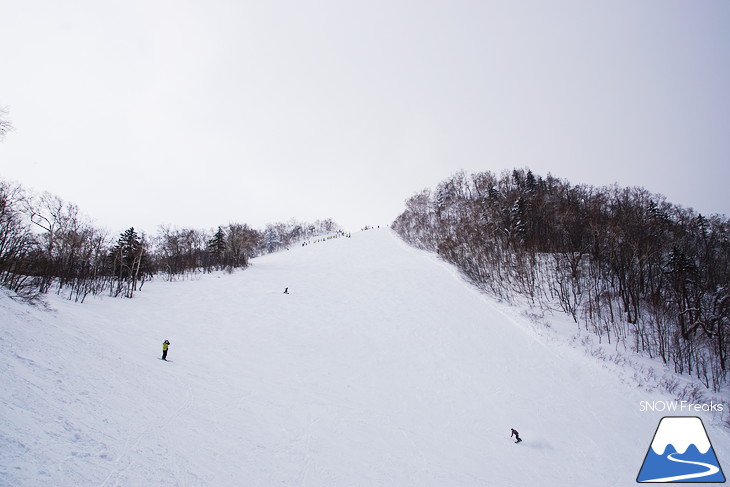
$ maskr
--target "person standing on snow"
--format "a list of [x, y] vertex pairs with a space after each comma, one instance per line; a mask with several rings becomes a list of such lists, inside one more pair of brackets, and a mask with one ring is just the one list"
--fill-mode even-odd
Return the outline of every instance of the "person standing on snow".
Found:
[[513, 437], [513, 435], [516, 439], [515, 443], [518, 443], [522, 441], [523, 440], [519, 437], [519, 433], [513, 428], [511, 430], [511, 437]]
[[167, 339], [163, 342], [162, 349], [163, 349], [162, 360], [164, 360], [166, 361], [167, 354], [170, 343]]

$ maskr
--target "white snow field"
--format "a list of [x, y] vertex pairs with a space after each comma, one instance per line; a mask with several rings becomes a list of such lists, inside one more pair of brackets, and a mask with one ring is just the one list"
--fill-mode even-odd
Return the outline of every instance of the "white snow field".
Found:
[[[559, 340], [548, 340], [514, 309], [496, 303], [464, 282], [450, 266], [401, 242], [389, 229], [375, 229], [255, 259], [250, 269], [231, 274], [217, 273], [196, 280], [148, 283], [133, 299], [91, 298], [81, 305], [54, 295], [47, 298], [50, 310], [19, 304], [0, 292], [0, 485], [5, 486], [521, 486], [633, 486], [662, 413], [640, 412], [639, 401], [673, 398], [632, 387], [595, 359]], [[722, 466], [730, 445], [727, 433], [704, 420]], [[169, 363], [159, 360], [164, 339], [170, 339]], [[517, 446], [509, 436], [513, 426], [525, 440]]]

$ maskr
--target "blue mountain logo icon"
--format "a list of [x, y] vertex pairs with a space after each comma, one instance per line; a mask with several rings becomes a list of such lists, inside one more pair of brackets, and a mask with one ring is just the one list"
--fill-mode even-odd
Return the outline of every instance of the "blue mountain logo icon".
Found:
[[722, 483], [726, 480], [701, 419], [697, 417], [663, 417], [659, 424], [645, 458], [637, 478], [637, 482], [642, 483], [688, 482], [699, 483]]

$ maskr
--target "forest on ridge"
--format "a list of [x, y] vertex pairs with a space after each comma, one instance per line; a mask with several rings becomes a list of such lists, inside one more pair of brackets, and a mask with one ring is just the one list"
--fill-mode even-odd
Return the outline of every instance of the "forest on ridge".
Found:
[[270, 224], [263, 230], [257, 230], [244, 223], [232, 222], [212, 230], [159, 226], [155, 235], [147, 235], [130, 227], [115, 238], [106, 230], [97, 226], [74, 205], [50, 193], [34, 194], [21, 186], [0, 179], [0, 284], [24, 300], [32, 301], [49, 292], [67, 295], [68, 299], [83, 301], [89, 295], [107, 294], [116, 297], [131, 297], [150, 279], [156, 276], [165, 280], [182, 279], [198, 273], [246, 268], [253, 257], [287, 248], [291, 245], [323, 234], [340, 235], [345, 234], [332, 219], [318, 220], [312, 223], [294, 221]]
[[672, 365], [676, 373], [694, 375], [716, 392], [727, 380], [730, 354], [730, 259], [729, 220], [723, 215], [706, 216], [668, 202], [665, 198], [640, 188], [578, 186], [552, 176], [537, 176], [529, 170], [517, 169], [497, 175], [488, 171], [469, 175], [461, 172], [439, 183], [435, 190], [427, 189], [407, 199], [405, 211], [393, 222], [393, 229], [410, 245], [438, 253], [443, 259], [454, 264], [474, 285], [507, 302], [521, 297], [544, 309], [558, 309], [570, 315], [574, 321], [604, 339]]

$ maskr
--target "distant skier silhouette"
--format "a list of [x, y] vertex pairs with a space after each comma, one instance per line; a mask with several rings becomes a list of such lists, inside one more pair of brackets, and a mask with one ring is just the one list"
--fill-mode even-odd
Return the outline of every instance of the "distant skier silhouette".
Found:
[[284, 294], [289, 294], [288, 290], [288, 286], [287, 288], [285, 288]]
[[163, 349], [162, 360], [163, 360], [167, 361], [166, 356], [167, 358], [168, 348], [170, 344], [171, 343], [167, 340], [165, 340], [162, 347]]
[[518, 431], [513, 428], [511, 428], [511, 437], [513, 437], [513, 435], [516, 439], [515, 443], [518, 443], [522, 441], [522, 440], [519, 436], [519, 435]]

